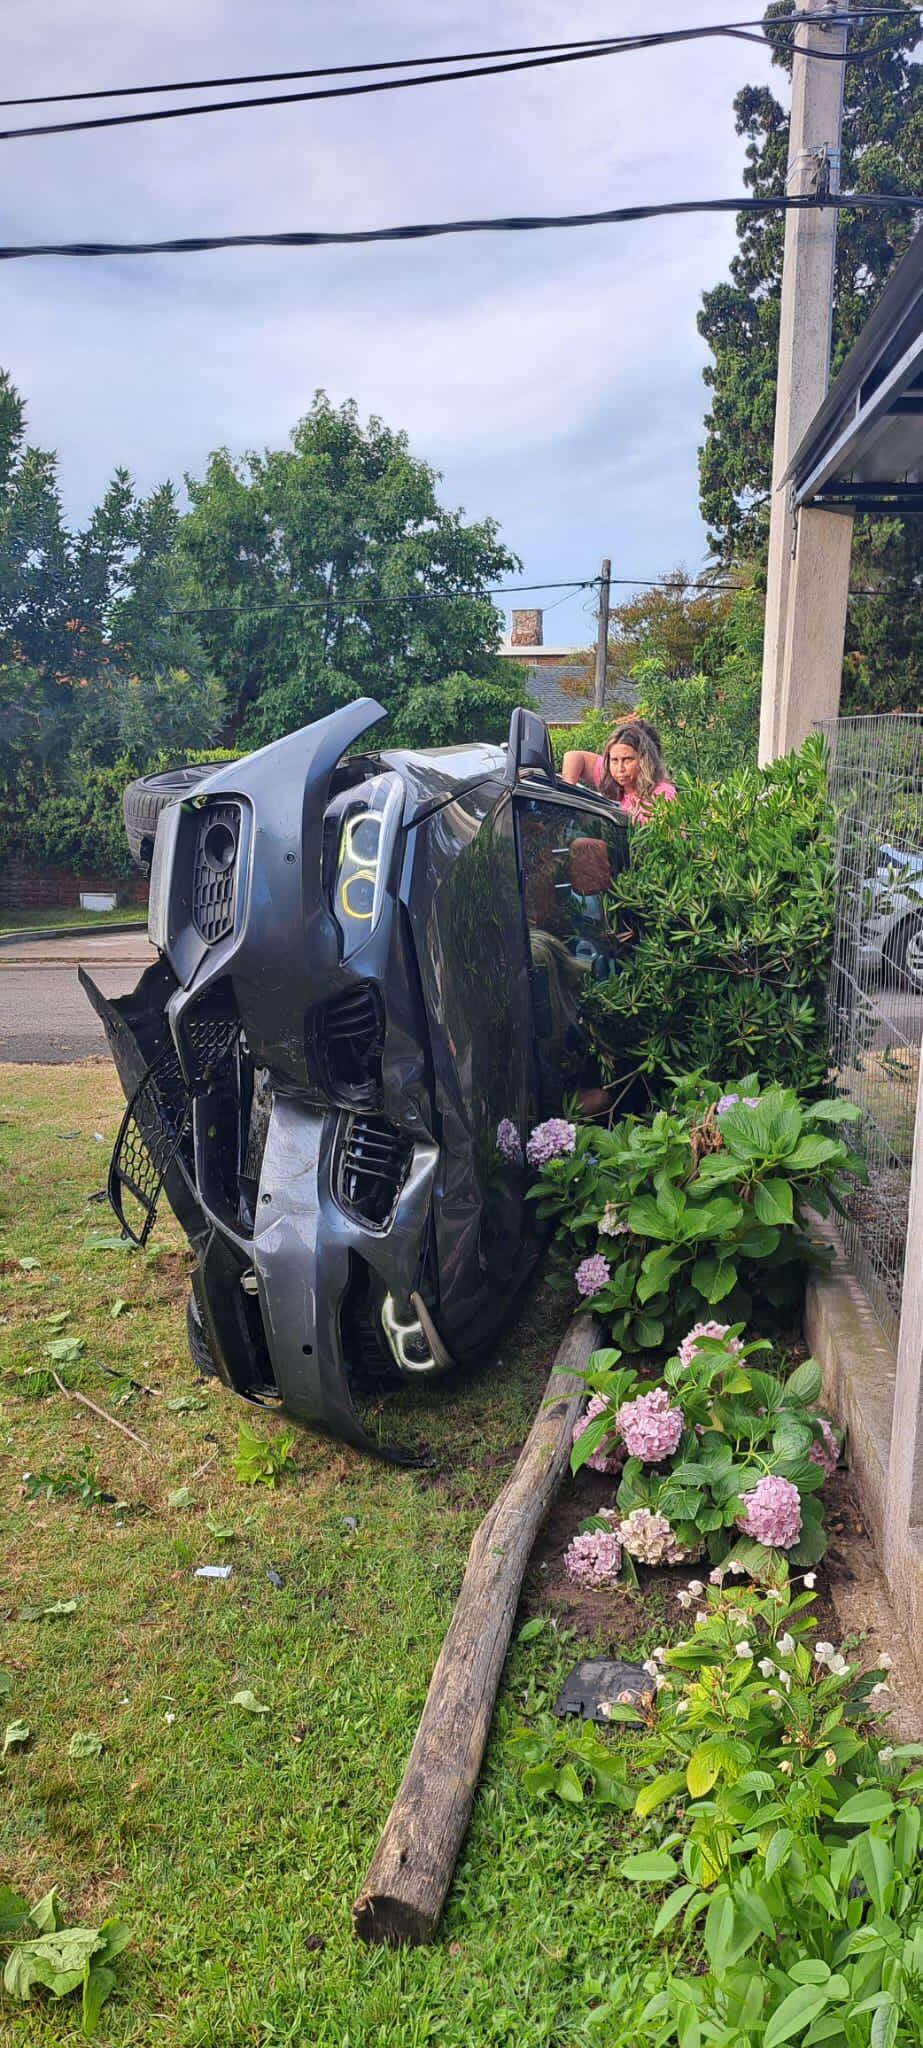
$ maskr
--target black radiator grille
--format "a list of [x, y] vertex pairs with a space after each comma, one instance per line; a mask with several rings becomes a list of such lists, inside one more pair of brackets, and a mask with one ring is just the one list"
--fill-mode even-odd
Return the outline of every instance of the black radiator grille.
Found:
[[381, 1059], [383, 1043], [383, 1021], [380, 997], [370, 983], [361, 983], [344, 991], [326, 1004], [316, 1026], [316, 1042], [326, 1088], [335, 1100], [359, 1106], [375, 1106], [381, 1084]]
[[193, 896], [193, 922], [201, 937], [210, 945], [233, 931], [237, 866], [241, 823], [241, 807], [235, 803], [214, 803], [204, 806], [199, 820], [194, 861]]
[[349, 1213], [375, 1228], [384, 1228], [391, 1218], [412, 1160], [413, 1143], [385, 1119], [357, 1116], [350, 1119], [340, 1155], [338, 1181], [338, 1193], [341, 1206]]

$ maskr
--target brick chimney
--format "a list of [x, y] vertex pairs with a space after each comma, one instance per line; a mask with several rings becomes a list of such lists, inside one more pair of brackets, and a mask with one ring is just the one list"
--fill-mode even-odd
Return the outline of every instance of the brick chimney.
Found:
[[512, 610], [511, 619], [510, 646], [539, 647], [543, 644], [543, 613], [541, 609]]

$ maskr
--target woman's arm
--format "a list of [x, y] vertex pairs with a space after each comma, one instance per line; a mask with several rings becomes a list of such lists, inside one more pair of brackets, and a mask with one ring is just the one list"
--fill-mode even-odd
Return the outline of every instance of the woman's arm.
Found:
[[582, 750], [570, 750], [564, 753], [561, 773], [563, 781], [574, 786], [581, 782], [592, 783], [592, 768], [589, 763], [594, 759]]

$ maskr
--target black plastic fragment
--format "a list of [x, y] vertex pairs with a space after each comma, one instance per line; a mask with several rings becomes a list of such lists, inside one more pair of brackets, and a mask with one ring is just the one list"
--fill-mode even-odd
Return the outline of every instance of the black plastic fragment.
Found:
[[274, 1567], [268, 1567], [266, 1573], [266, 1577], [269, 1583], [277, 1590], [281, 1590], [284, 1585], [284, 1580]]
[[638, 1724], [645, 1723], [654, 1694], [654, 1686], [650, 1676], [643, 1666], [618, 1659], [602, 1659], [579, 1661], [568, 1675], [553, 1705], [553, 1711], [559, 1718], [575, 1713], [586, 1719], [605, 1724], [610, 1719], [605, 1710], [608, 1704], [618, 1702], [639, 1707]]

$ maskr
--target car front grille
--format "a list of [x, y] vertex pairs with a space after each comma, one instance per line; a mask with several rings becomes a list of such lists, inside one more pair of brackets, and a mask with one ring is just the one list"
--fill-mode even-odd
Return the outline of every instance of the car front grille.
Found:
[[233, 931], [234, 921], [237, 867], [241, 825], [241, 808], [236, 802], [206, 804], [199, 819], [194, 858], [192, 915], [195, 928], [207, 944], [213, 944]]
[[315, 1040], [324, 1086], [333, 1099], [348, 1106], [373, 1107], [378, 1099], [381, 1082], [381, 1061], [384, 1032], [380, 999], [374, 985], [365, 982], [346, 989], [326, 1003], [314, 1028]]
[[373, 1228], [383, 1229], [390, 1221], [412, 1161], [413, 1144], [398, 1128], [382, 1118], [355, 1116], [350, 1118], [340, 1153], [337, 1189], [339, 1202], [344, 1211]]

